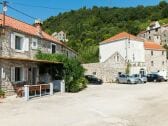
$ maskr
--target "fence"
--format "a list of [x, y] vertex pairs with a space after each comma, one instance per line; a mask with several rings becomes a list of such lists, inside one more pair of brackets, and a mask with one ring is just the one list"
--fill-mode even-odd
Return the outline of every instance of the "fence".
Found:
[[53, 95], [53, 83], [49, 83], [51, 84], [46, 84], [32, 85], [25, 85], [24, 88], [25, 96], [25, 100], [27, 100], [27, 101], [31, 98], [36, 97], [40, 97], [46, 95]]

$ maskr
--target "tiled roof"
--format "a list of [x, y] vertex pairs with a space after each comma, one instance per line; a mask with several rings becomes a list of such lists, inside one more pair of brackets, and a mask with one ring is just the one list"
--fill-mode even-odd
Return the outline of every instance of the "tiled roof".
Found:
[[[36, 27], [26, 23], [13, 18], [9, 16], [5, 16], [5, 26], [12, 28], [18, 31], [23, 32], [27, 34], [39, 37], [38, 34], [37, 30], [38, 31]], [[70, 50], [75, 52], [75, 51], [68, 47], [66, 45], [55, 38], [43, 31], [42, 32], [42, 38], [49, 41], [60, 44], [61, 45], [69, 49]], [[1, 21], [3, 19], [3, 15], [1, 14], [0, 13], [0, 17]]]
[[145, 49], [159, 50], [165, 50], [162, 46], [154, 42], [150, 41], [145, 41], [144, 44]]
[[125, 39], [129, 39], [134, 40], [143, 41], [143, 40], [133, 35], [126, 32], [122, 32], [110, 38], [103, 41], [102, 43], [106, 43], [111, 42], [118, 40]]

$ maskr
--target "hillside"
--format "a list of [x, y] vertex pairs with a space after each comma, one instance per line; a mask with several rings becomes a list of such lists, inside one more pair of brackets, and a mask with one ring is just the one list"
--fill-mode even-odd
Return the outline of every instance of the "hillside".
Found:
[[44, 21], [43, 29], [50, 34], [54, 33], [53, 32], [57, 31], [57, 32], [62, 30], [66, 32], [69, 40], [70, 40], [67, 44], [79, 53], [79, 58], [83, 63], [96, 62], [97, 62], [99, 58], [98, 55], [99, 52], [98, 47], [99, 42], [120, 32], [125, 31], [136, 35], [138, 33], [142, 30], [143, 30], [148, 26], [151, 21], [159, 20], [162, 24], [167, 23], [168, 23], [168, 3], [164, 2], [160, 2], [160, 4], [155, 6], [146, 6], [148, 7], [141, 6], [125, 8], [121, 8], [115, 7], [111, 8], [107, 7], [98, 7], [94, 6], [93, 8], [87, 8], [85, 7], [78, 10], [72, 10], [69, 12], [61, 13], [57, 16], [53, 16]]

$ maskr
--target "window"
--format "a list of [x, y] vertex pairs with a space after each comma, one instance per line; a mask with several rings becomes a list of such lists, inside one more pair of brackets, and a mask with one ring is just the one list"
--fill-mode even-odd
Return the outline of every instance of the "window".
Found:
[[67, 50], [66, 52], [67, 58], [69, 55], [68, 51]]
[[15, 49], [20, 50], [22, 50], [22, 38], [19, 36], [15, 36]]
[[14, 74], [15, 78], [15, 82], [22, 81], [23, 81], [23, 68], [19, 67], [15, 67], [15, 76]]
[[163, 60], [162, 65], [164, 65], [164, 61]]
[[15, 50], [17, 52], [29, 51], [29, 38], [28, 38], [21, 34], [17, 33], [11, 33], [11, 41], [10, 45], [11, 43], [11, 48]]
[[56, 45], [54, 44], [52, 44], [52, 54], [56, 53]]
[[158, 29], [158, 28], [156, 28], [155, 30], [157, 33]]
[[154, 66], [154, 62], [152, 60], [151, 62], [151, 66]]
[[38, 40], [34, 38], [32, 40], [32, 49], [37, 49], [38, 47]]
[[151, 56], [153, 56], [153, 51], [151, 51]]
[[164, 55], [164, 51], [162, 51], [162, 55]]
[[117, 54], [117, 62], [119, 62], [119, 54]]

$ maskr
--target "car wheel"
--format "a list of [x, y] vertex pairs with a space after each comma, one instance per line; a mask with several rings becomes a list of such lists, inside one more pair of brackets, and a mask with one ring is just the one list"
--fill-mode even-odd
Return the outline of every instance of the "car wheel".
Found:
[[143, 82], [140, 80], [138, 80], [138, 84], [141, 84]]
[[127, 84], [131, 84], [131, 81], [129, 80], [128, 79]]
[[116, 83], [119, 83], [119, 80], [117, 78]]

